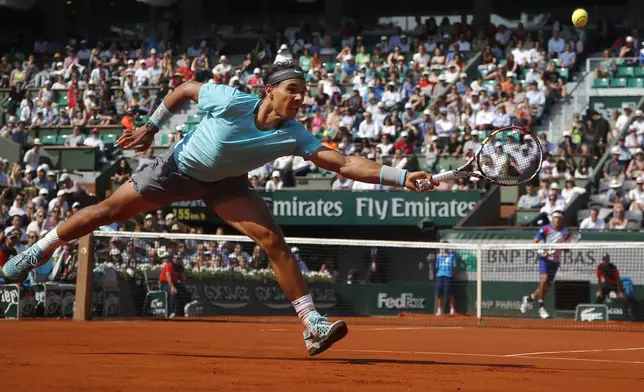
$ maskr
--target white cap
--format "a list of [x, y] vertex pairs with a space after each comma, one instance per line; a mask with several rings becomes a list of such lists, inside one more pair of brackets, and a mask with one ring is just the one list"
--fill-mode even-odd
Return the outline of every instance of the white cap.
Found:
[[430, 139], [431, 142], [432, 140], [432, 142], [440, 139], [439, 138], [437, 135], [432, 135]]
[[628, 127], [629, 131], [636, 131], [638, 130], [638, 126], [636, 124], [632, 124]]
[[145, 220], [152, 219], [153, 219], [153, 215], [152, 214], [148, 214], [145, 216]]
[[442, 75], [439, 75], [438, 80], [441, 81], [446, 80], [446, 78], [444, 74], [440, 74]]
[[432, 114], [430, 110], [429, 109], [425, 109], [423, 112], [424, 115], [430, 115]]
[[460, 78], [467, 78], [467, 74], [465, 73], [460, 73]]
[[635, 111], [635, 116], [640, 117], [638, 116], [643, 116], [644, 114], [644, 112], [641, 110], [639, 109]]
[[111, 250], [110, 248], [109, 255], [111, 256], [115, 256], [120, 255], [120, 252], [118, 248], [112, 248]]
[[80, 208], [81, 206], [82, 205], [78, 202], [74, 202], [72, 205], [72, 208], [78, 208], [76, 207]]
[[553, 190], [559, 190], [559, 186], [558, 183], [554, 182], [552, 184], [551, 182], [550, 189]]
[[644, 177], [640, 176], [636, 179], [636, 183], [639, 184], [644, 184]]
[[174, 217], [176, 216], [172, 213], [169, 213], [165, 216], [165, 220], [172, 219], [176, 218]]
[[472, 130], [471, 132], [471, 136], [479, 136], [479, 131], [477, 130]]
[[59, 190], [57, 193], [57, 197], [64, 196], [65, 196], [65, 191], [63, 190]]
[[406, 108], [404, 109], [408, 109], [413, 108], [413, 105], [409, 102], [407, 102], [404, 107]]
[[259, 74], [261, 73], [261, 69], [259, 68], [255, 68], [253, 72], [255, 74]]
[[299, 248], [297, 247], [292, 247], [291, 250], [292, 253], [297, 253], [299, 252]]
[[64, 173], [60, 176], [59, 181], [59, 182], [63, 182], [67, 180], [71, 180], [71, 178], [69, 174], [65, 173]]
[[402, 137], [408, 137], [409, 135], [408, 131], [402, 131], [400, 135]]
[[133, 59], [129, 59], [127, 63], [130, 64], [134, 64], [134, 60]]
[[611, 154], [619, 154], [617, 155], [621, 154], [621, 149], [617, 146], [615, 146], [611, 148]]
[[277, 170], [276, 170], [272, 172], [272, 176], [270, 177], [281, 177], [281, 175], [279, 171]]
[[182, 131], [183, 128], [182, 125], [178, 125], [175, 127], [175, 131]]
[[610, 186], [612, 188], [618, 188], [622, 186], [622, 184], [619, 180], [615, 179], [613, 179], [612, 181], [611, 179]]
[[8, 226], [4, 231], [6, 237], [9, 238], [13, 236], [18, 236], [17, 229], [16, 229], [12, 226]]
[[626, 42], [633, 42], [633, 37], [629, 36], [626, 37]]
[[48, 195], [49, 193], [48, 189], [46, 188], [42, 188], [39, 190], [39, 194], [42, 195]]
[[562, 135], [565, 136], [571, 136], [571, 132], [569, 131], [564, 131]]
[[51, 171], [47, 171], [47, 176], [56, 176], [56, 173], [55, 172], [50, 170]]
[[157, 52], [155, 48], [153, 48], [150, 50], [150, 54], [156, 54]]
[[35, 138], [37, 139], [34, 139], [33, 145], [35, 146], [36, 145], [42, 145], [41, 139], [39, 138]]
[[280, 50], [287, 50], [288, 48], [289, 47], [285, 44], [283, 44], [280, 46]]

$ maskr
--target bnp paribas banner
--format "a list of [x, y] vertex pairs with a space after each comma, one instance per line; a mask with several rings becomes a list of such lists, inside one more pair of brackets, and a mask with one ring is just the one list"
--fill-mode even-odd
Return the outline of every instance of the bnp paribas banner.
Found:
[[[430, 218], [437, 226], [450, 226], [456, 224], [472, 210], [481, 197], [480, 192], [432, 192], [419, 194], [408, 192], [342, 192], [302, 191], [282, 191], [278, 192], [265, 192], [261, 194], [268, 205], [277, 223], [281, 225], [358, 225], [409, 226], [416, 225], [424, 218]], [[212, 218], [202, 201], [172, 203], [171, 208], [179, 220], [197, 222]]]

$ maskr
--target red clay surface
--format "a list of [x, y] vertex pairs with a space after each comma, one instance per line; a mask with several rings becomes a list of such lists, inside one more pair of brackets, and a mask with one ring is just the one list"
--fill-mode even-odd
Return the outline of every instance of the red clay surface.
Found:
[[341, 391], [591, 391], [644, 390], [644, 334], [632, 332], [568, 331], [416, 326], [350, 325], [349, 335], [327, 352], [311, 359], [305, 351], [299, 325], [216, 322], [102, 321], [83, 322], [63, 321], [0, 321], [0, 384], [3, 391], [30, 389], [49, 391], [211, 391], [324, 391], [328, 392]]

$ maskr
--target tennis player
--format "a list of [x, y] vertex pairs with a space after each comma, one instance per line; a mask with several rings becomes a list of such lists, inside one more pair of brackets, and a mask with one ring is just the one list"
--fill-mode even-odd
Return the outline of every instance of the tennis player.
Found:
[[[539, 306], [538, 315], [543, 319], [549, 318], [549, 315], [545, 309], [544, 305], [546, 293], [554, 280], [557, 272], [560, 266], [562, 250], [545, 250], [539, 254], [538, 258], [540, 277], [539, 287], [533, 293], [528, 296], [524, 296], [521, 304], [520, 311], [525, 314], [528, 308], [528, 304], [536, 300]], [[533, 241], [535, 243], [546, 243], [548, 244], [566, 242], [571, 237], [572, 233], [569, 229], [563, 226], [563, 211], [557, 210], [552, 213], [553, 222], [551, 224], [542, 226]]]
[[98, 204], [83, 209], [51, 231], [42, 239], [25, 251], [10, 259], [3, 269], [4, 278], [20, 282], [27, 272], [47, 260], [52, 252], [61, 245], [90, 233], [100, 226], [126, 220], [137, 214], [179, 201], [201, 199], [223, 220], [261, 246], [269, 257], [280, 287], [292, 303], [304, 327], [304, 337], [309, 355], [318, 355], [347, 334], [348, 328], [343, 321], [330, 322], [317, 312], [298, 265], [285, 241], [282, 231], [274, 222], [266, 203], [252, 188], [247, 178], [247, 172], [283, 156], [298, 155], [321, 167], [357, 181], [403, 187], [416, 192], [423, 191], [416, 184], [416, 180], [429, 180], [431, 187], [439, 184], [426, 172], [412, 172], [380, 164], [361, 157], [347, 156], [325, 147], [300, 124], [294, 120], [302, 103], [307, 88], [303, 70], [289, 62], [275, 63], [264, 81], [266, 97], [262, 99], [223, 85], [188, 82], [181, 85], [164, 99], [145, 125], [132, 131], [125, 131], [117, 142], [117, 146], [144, 151], [152, 144], [155, 135], [177, 110], [190, 100], [197, 102], [200, 111], [207, 113], [196, 129], [188, 134], [171, 149], [125, 183], [110, 197]]

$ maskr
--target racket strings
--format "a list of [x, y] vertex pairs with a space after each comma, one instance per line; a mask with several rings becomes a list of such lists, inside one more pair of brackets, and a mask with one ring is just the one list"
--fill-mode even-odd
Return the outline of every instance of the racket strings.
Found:
[[539, 142], [530, 134], [519, 128], [508, 128], [495, 131], [485, 139], [477, 156], [477, 161], [480, 173], [497, 183], [507, 185], [516, 185], [527, 181], [534, 177], [541, 167], [542, 154]]

